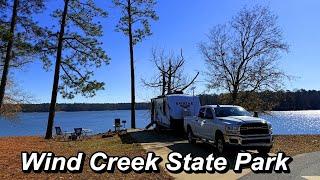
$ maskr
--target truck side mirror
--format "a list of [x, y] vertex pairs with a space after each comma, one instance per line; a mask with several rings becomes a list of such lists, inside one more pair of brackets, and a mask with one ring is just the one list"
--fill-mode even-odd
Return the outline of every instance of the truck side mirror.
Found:
[[253, 117], [259, 117], [258, 112], [256, 110], [253, 115]]

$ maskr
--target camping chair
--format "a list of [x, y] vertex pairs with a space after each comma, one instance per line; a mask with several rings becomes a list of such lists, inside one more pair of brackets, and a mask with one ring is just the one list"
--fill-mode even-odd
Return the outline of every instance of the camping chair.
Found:
[[61, 139], [61, 137], [65, 140], [69, 134], [70, 136], [71, 134], [71, 132], [65, 132], [67, 131], [63, 132], [61, 128], [62, 127], [55, 127], [56, 135], [55, 137], [57, 138], [60, 137]]
[[123, 120], [121, 121], [123, 125], [123, 129], [126, 130], [125, 126], [126, 122], [126, 120]]
[[114, 123], [113, 127], [114, 125], [114, 130], [115, 132], [119, 132], [121, 129], [122, 125], [121, 124], [121, 120], [120, 119], [116, 119], [115, 118]]
[[83, 136], [87, 138], [93, 135], [93, 130], [89, 129], [82, 128], [82, 132]]
[[81, 128], [74, 128], [74, 133], [76, 137], [77, 140], [77, 138], [81, 139], [83, 136], [83, 129]]
[[127, 133], [127, 130], [125, 126], [126, 122], [126, 120], [122, 120], [123, 128], [121, 131], [123, 133]]

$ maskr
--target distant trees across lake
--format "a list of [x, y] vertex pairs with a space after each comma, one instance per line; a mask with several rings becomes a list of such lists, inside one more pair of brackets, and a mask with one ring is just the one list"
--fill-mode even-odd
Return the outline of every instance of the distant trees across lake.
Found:
[[[95, 111], [114, 110], [130, 110], [131, 104], [129, 103], [95, 103], [91, 104], [85, 103], [76, 103], [72, 104], [57, 104], [57, 111], [67, 111], [71, 112], [76, 111]], [[50, 103], [44, 103], [42, 104], [23, 104], [22, 107], [22, 112], [48, 112]], [[137, 103], [136, 105], [136, 109], [138, 110], [149, 109], [149, 103]]]
[[[256, 103], [255, 101], [259, 101], [259, 106], [262, 107], [262, 110], [286, 111], [295, 110], [320, 110], [320, 90], [307, 90], [301, 89], [294, 91], [279, 91], [275, 92], [267, 91], [263, 92], [255, 93], [255, 98], [247, 99], [242, 106], [243, 106], [250, 110], [254, 110], [249, 106]], [[218, 95], [216, 94], [210, 95], [204, 94], [200, 96], [200, 100], [202, 105], [211, 104], [223, 104], [223, 97], [227, 94], [222, 94]]]
[[[314, 90], [304, 90], [303, 89], [295, 91], [261, 92], [257, 94], [262, 101], [275, 103], [271, 109], [262, 109], [265, 110], [285, 111], [294, 110], [320, 110], [320, 91]], [[116, 110], [130, 110], [130, 103], [95, 103], [91, 104], [85, 103], [77, 103], [73, 104], [57, 104], [57, 111], [93, 111]], [[49, 103], [45, 103], [41, 104], [22, 104], [22, 112], [48, 112], [49, 108]], [[218, 94], [203, 94], [199, 95], [200, 99], [202, 105], [211, 104], [222, 104], [220, 98], [226, 94], [216, 95]], [[150, 102], [143, 102], [141, 103], [137, 103], [136, 108], [138, 110], [147, 110], [150, 106]], [[255, 103], [250, 101], [245, 104], [252, 104]], [[245, 107], [249, 109], [249, 107]]]

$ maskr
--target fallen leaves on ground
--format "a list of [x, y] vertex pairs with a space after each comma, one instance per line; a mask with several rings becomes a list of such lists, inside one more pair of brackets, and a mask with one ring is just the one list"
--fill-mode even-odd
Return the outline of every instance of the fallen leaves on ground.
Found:
[[[40, 137], [8, 137], [0, 138], [0, 179], [170, 179], [171, 177], [162, 170], [160, 173], [154, 173], [150, 174], [146, 173], [139, 174], [133, 172], [125, 174], [119, 172], [115, 169], [115, 173], [108, 173], [98, 174], [93, 172], [88, 165], [90, 156], [97, 151], [102, 151], [112, 156], [127, 156], [131, 157], [140, 156], [146, 156], [146, 153], [139, 144], [131, 143], [123, 143], [123, 138], [117, 136], [106, 138], [101, 138], [101, 136], [96, 136], [89, 139], [74, 141], [67, 141], [45, 140]], [[82, 174], [60, 173], [53, 174], [53, 173], [45, 174], [47, 173], [34, 173], [26, 174], [22, 172], [21, 155], [22, 151], [30, 152], [35, 151], [39, 152], [50, 151], [56, 155], [68, 157], [77, 155], [77, 152], [81, 151], [86, 153], [86, 158]]]

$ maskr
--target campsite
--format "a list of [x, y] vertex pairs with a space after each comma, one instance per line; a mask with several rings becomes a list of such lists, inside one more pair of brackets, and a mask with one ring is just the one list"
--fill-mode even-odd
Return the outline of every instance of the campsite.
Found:
[[316, 0], [301, 1], [297, 0], [270, 0], [256, 1], [252, 0], [202, 1], [118, 0], [0, 0], [0, 179], [198, 179], [320, 179], [320, 116], [319, 49], [320, 35], [319, 12], [320, 2]]

